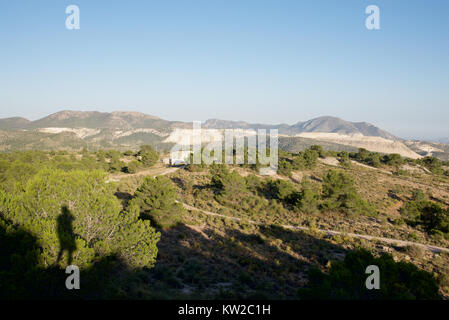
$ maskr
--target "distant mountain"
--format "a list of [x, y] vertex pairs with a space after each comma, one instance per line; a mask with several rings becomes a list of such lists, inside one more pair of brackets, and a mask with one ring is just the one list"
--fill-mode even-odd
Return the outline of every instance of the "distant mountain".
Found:
[[163, 129], [170, 125], [170, 121], [163, 120], [157, 117], [137, 112], [117, 112], [107, 113], [92, 111], [88, 111], [84, 112], [80, 111], [61, 111], [35, 121], [33, 121], [28, 124], [28, 128], [66, 127], [67, 128], [83, 128], [102, 129], [106, 128], [111, 129], [123, 129], [128, 130], [138, 128], [156, 128]]
[[449, 146], [448, 144], [425, 141], [413, 140], [409, 140], [404, 142], [410, 149], [422, 156], [432, 156], [444, 161], [449, 161]]
[[[109, 113], [93, 111], [70, 111], [66, 110], [55, 113], [35, 121], [30, 121], [23, 118], [12, 118], [0, 119], [0, 130], [10, 130], [50, 128], [78, 128], [101, 129], [114, 129], [131, 130], [135, 129], [148, 128], [160, 130], [168, 130], [179, 127], [188, 128], [189, 124], [184, 122], [168, 121], [158, 117], [138, 112], [113, 112]], [[325, 116], [303, 122], [299, 122], [293, 125], [283, 124], [276, 125], [260, 124], [253, 124], [242, 121], [231, 121], [215, 119], [210, 119], [203, 123], [202, 127], [208, 129], [228, 129], [232, 128], [249, 129], [278, 129], [280, 134], [293, 135], [305, 132], [316, 132], [337, 133], [349, 135], [356, 134], [360, 134], [366, 136], [374, 136], [392, 140], [398, 140], [398, 138], [366, 122], [349, 122], [335, 117]]]
[[12, 118], [0, 119], [0, 150], [6, 151], [11, 150], [34, 149], [77, 149], [81, 147], [100, 148], [135, 148], [140, 145], [147, 144], [158, 146], [164, 146], [163, 139], [177, 126], [183, 127], [183, 123], [169, 121], [147, 114], [136, 112], [116, 112], [108, 113], [92, 111], [70, 111], [66, 110], [55, 113], [33, 122], [23, 118]]
[[0, 129], [3, 130], [16, 130], [25, 129], [30, 123], [30, 121], [24, 118], [18, 117], [11, 117], [13, 118], [8, 118], [0, 119]]
[[257, 124], [252, 124], [241, 121], [230, 121], [214, 119], [207, 120], [203, 125], [204, 128], [223, 129], [229, 128], [256, 129], [278, 129], [280, 134], [291, 135], [295, 135], [306, 132], [338, 133], [339, 134], [349, 135], [360, 134], [364, 136], [370, 136], [379, 137], [391, 140], [403, 140], [371, 124], [364, 122], [349, 122], [336, 117], [324, 116], [303, 122], [299, 122], [293, 125], [281, 124], [277, 125]]
[[295, 132], [299, 133], [306, 132], [313, 132], [336, 133], [348, 135], [359, 134], [366, 136], [372, 136], [379, 137], [391, 140], [400, 140], [400, 139], [385, 131], [380, 129], [374, 125], [364, 122], [351, 122], [343, 120], [339, 118], [328, 116], [324, 116], [303, 122], [299, 122], [292, 126]]
[[276, 125], [260, 124], [254, 124], [243, 121], [234, 121], [214, 119], [209, 119], [202, 124], [202, 128], [211, 129], [256, 129], [254, 130], [261, 129], [275, 129], [287, 131], [292, 127], [285, 124]]
[[[14, 118], [0, 119], [0, 150], [8, 150], [42, 148], [60, 148], [64, 141], [74, 148], [86, 145], [92, 148], [135, 148], [143, 144], [149, 144], [167, 148], [184, 138], [191, 142], [189, 136], [191, 132], [192, 124], [187, 122], [171, 121], [165, 120], [158, 117], [138, 112], [123, 112], [71, 111], [67, 110], [55, 113], [38, 120], [32, 121], [22, 118]], [[373, 151], [385, 153], [399, 153], [412, 159], [420, 156], [403, 144], [403, 140], [371, 124], [364, 122], [351, 122], [331, 116], [325, 116], [291, 125], [285, 124], [270, 125], [266, 124], [254, 124], [242, 121], [230, 121], [215, 119], [209, 119], [202, 124], [202, 129], [277, 129], [282, 139], [287, 138], [280, 143], [288, 151], [296, 151], [311, 143], [320, 143], [328, 149], [335, 150], [341, 150], [343, 146], [350, 151], [361, 147]], [[58, 143], [52, 144], [52, 138]], [[23, 133], [14, 134], [18, 131]]]
[[58, 134], [50, 134], [41, 132], [20, 130], [16, 131], [10, 130], [6, 131], [0, 131], [0, 152], [31, 150], [79, 150], [86, 147], [90, 147], [88, 143], [73, 133], [67, 132], [62, 132]]

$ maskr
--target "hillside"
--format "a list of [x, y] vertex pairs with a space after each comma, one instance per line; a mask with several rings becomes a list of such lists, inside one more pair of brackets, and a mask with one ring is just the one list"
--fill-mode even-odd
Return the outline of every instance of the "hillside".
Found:
[[357, 147], [349, 146], [341, 144], [325, 141], [321, 141], [316, 139], [301, 137], [294, 137], [280, 136], [279, 139], [279, 147], [283, 150], [290, 152], [296, 153], [302, 151], [314, 145], [321, 145], [325, 150], [332, 151], [340, 151], [355, 152], [359, 149]]
[[359, 134], [365, 136], [371, 136], [384, 138], [390, 140], [399, 140], [398, 138], [385, 131], [378, 128], [371, 124], [364, 122], [350, 122], [334, 117], [326, 116], [303, 122], [299, 122], [292, 127], [296, 133], [311, 132], [315, 132], [336, 133], [348, 135], [355, 135]]
[[299, 122], [293, 125], [281, 124], [277, 125], [257, 124], [253, 124], [242, 121], [231, 121], [215, 119], [210, 119], [205, 122], [203, 126], [204, 128], [215, 129], [240, 128], [245, 129], [278, 129], [280, 134], [291, 135], [296, 135], [305, 132], [316, 132], [337, 133], [349, 135], [360, 134], [366, 136], [376, 136], [391, 140], [400, 140], [400, 139], [385, 131], [378, 128], [371, 124], [364, 122], [349, 122], [336, 117], [324, 116], [307, 121]]
[[402, 141], [386, 139], [378, 136], [367, 136], [360, 134], [351, 134], [351, 135], [339, 133], [315, 132], [304, 132], [297, 135], [301, 137], [314, 139], [320, 141], [326, 141], [332, 143], [366, 149], [372, 151], [387, 154], [396, 153], [402, 156], [414, 159], [420, 158], [421, 156], [406, 146]]
[[11, 117], [13, 118], [8, 118], [0, 119], [0, 130], [16, 130], [25, 129], [29, 126], [30, 121], [24, 118], [18, 117]]
[[449, 161], [449, 145], [444, 143], [439, 143], [423, 141], [411, 141], [411, 140], [404, 143], [412, 150], [422, 156], [430, 156], [435, 157], [443, 161]]
[[[249, 165], [197, 165], [181, 167], [168, 167], [155, 157], [148, 164], [141, 155], [154, 152], [148, 149], [138, 153], [103, 152], [36, 152], [0, 153], [0, 239], [4, 247], [1, 259], [5, 260], [0, 278], [8, 290], [1, 291], [0, 296], [27, 298], [177, 299], [303, 299], [316, 284], [315, 299], [449, 299], [448, 265], [449, 261], [449, 175], [422, 170], [418, 162], [387, 156], [374, 166], [366, 165], [374, 154], [359, 152], [351, 155], [352, 161], [345, 161], [344, 153], [330, 152], [321, 153], [312, 148], [298, 154], [283, 154], [281, 162], [292, 164], [291, 171], [280, 170], [274, 177], [260, 176], [256, 167]], [[70, 262], [71, 253], [66, 251], [60, 261], [58, 252], [62, 231], [57, 226], [59, 217], [71, 213], [78, 246], [73, 253], [73, 263], [81, 268], [83, 277], [81, 290], [67, 290], [59, 284], [64, 282], [64, 269]], [[365, 290], [366, 266], [373, 264], [388, 272], [382, 272], [384, 291]], [[317, 273], [324, 277], [335, 277], [335, 287], [315, 282]], [[423, 218], [434, 211], [441, 213], [443, 220], [434, 222]], [[68, 230], [65, 237], [76, 239]], [[23, 277], [22, 270], [28, 270], [29, 276]]]
[[3, 152], [25, 150], [58, 150], [62, 149], [69, 150], [79, 150], [88, 146], [88, 143], [81, 139], [75, 134], [68, 132], [64, 132], [53, 134], [30, 131], [4, 131], [0, 130], [0, 151]]
[[[0, 149], [5, 150], [19, 150], [37, 148], [41, 148], [45, 150], [62, 148], [77, 149], [82, 146], [92, 149], [104, 148], [135, 149], [144, 144], [148, 144], [167, 149], [179, 141], [190, 141], [192, 133], [189, 129], [193, 127], [191, 123], [165, 120], [155, 116], [137, 112], [113, 112], [109, 113], [93, 111], [65, 111], [58, 112], [32, 122], [23, 118], [14, 118], [0, 119]], [[412, 158], [420, 158], [419, 154], [404, 144], [402, 140], [371, 124], [364, 122], [350, 122], [335, 117], [325, 116], [291, 125], [285, 124], [274, 125], [262, 124], [254, 124], [242, 121], [231, 121], [215, 119], [209, 119], [202, 124], [203, 136], [207, 136], [209, 131], [214, 134], [223, 135], [223, 129], [277, 129], [281, 138], [280, 145], [287, 151], [301, 150], [297, 146], [309, 145], [312, 140], [317, 144], [321, 144], [327, 150], [353, 150], [360, 148], [383, 153], [395, 153]], [[65, 144], [61, 144], [60, 134], [64, 132], [74, 134], [71, 139], [64, 136]], [[435, 155], [444, 158], [445, 152]], [[33, 132], [37, 135], [22, 133]]]
[[137, 112], [119, 112], [105, 113], [99, 112], [61, 111], [30, 123], [27, 128], [65, 127], [70, 128], [117, 129], [122, 129], [127, 130], [139, 128], [148, 128], [163, 129], [168, 127], [171, 123], [154, 116], [149, 115]]

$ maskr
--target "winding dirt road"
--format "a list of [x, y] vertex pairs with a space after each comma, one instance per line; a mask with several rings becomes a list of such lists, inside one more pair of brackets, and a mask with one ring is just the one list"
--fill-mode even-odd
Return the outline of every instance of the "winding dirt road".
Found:
[[[430, 245], [426, 244], [403, 240], [381, 237], [352, 233], [348, 233], [339, 231], [322, 229], [314, 229], [317, 231], [326, 233], [330, 235], [341, 235], [373, 241], [379, 241], [401, 247], [406, 246], [413, 245], [435, 253], [445, 252], [449, 253], [449, 249], [447, 248]], [[170, 174], [178, 170], [183, 167], [169, 167], [167, 168], [156, 168], [139, 172], [135, 174], [125, 174], [115, 177], [109, 180], [117, 181], [126, 177], [146, 175], [153, 175], [153, 177]], [[235, 217], [228, 216], [208, 211], [194, 207], [182, 202], [176, 201], [183, 205], [185, 209], [199, 211], [210, 216], [215, 216], [236, 221], [240, 221], [243, 219]], [[281, 225], [283, 228], [307, 231], [313, 230], [308, 227], [287, 225]], [[244, 220], [250, 223], [261, 225], [261, 223], [251, 220]]]
[[[338, 231], [322, 229], [313, 229], [317, 231], [326, 233], [330, 235], [341, 235], [373, 241], [380, 241], [400, 247], [412, 245], [417, 246], [435, 253], [445, 252], [449, 253], [449, 249], [441, 247], [425, 244], [415, 242], [396, 239], [381, 237], [359, 234], [351, 233], [347, 233]], [[208, 211], [194, 207], [182, 202], [176, 201], [183, 205], [185, 209], [199, 211], [207, 215], [211, 216], [215, 216], [236, 221], [242, 221], [242, 219], [240, 218], [228, 216]], [[301, 226], [281, 225], [283, 228], [307, 231], [313, 230], [310, 228]], [[261, 225], [263, 224], [252, 220], [244, 220], [253, 224]]]

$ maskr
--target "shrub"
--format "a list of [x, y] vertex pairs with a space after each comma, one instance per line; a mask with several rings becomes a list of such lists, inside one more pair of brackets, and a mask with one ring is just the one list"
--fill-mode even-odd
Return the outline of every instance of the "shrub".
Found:
[[124, 162], [119, 160], [119, 158], [114, 157], [110, 159], [108, 171], [111, 172], [117, 172], [122, 171], [123, 168], [125, 168], [125, 164]]
[[427, 168], [433, 173], [438, 174], [443, 174], [444, 172], [444, 170], [442, 168], [442, 163], [439, 159], [432, 157], [427, 156], [423, 158], [418, 160], [418, 162], [425, 166]]
[[141, 217], [144, 219], [148, 218], [157, 226], [164, 229], [174, 226], [180, 222], [185, 211], [185, 210], [181, 204], [176, 202], [176, 191], [170, 180], [165, 177], [158, 177], [154, 178], [149, 175], [137, 189], [132, 200], [130, 202], [130, 207], [136, 206], [140, 209]]
[[406, 176], [408, 175], [408, 171], [400, 169], [396, 170], [398, 171], [393, 172], [393, 175], [398, 176]]
[[318, 208], [319, 193], [317, 189], [308, 179], [304, 179], [301, 184], [302, 184], [302, 188], [299, 194], [299, 198], [298, 207], [302, 212], [307, 213], [312, 213], [312, 214], [317, 212]]
[[315, 151], [317, 152], [320, 158], [325, 158], [326, 156], [326, 154], [324, 150], [321, 145], [312, 145], [310, 148], [310, 150]]
[[291, 164], [288, 160], [284, 159], [283, 159], [281, 160], [280, 160], [278, 165], [278, 169], [277, 173], [284, 176], [291, 177], [293, 168]]
[[338, 159], [341, 166], [345, 168], [349, 168], [351, 166], [351, 162], [349, 157], [349, 153], [345, 151], [343, 151], [338, 153], [339, 159]]
[[131, 150], [125, 150], [127, 151], [123, 152], [123, 155], [126, 156], [130, 156], [134, 155], [134, 152]]
[[313, 169], [316, 167], [318, 156], [319, 158], [319, 152], [315, 151], [317, 150], [310, 149], [308, 149], [304, 151], [303, 156], [305, 161], [305, 165], [307, 169]]
[[363, 148], [359, 148], [358, 153], [355, 154], [356, 161], [357, 160], [361, 162], [366, 162], [370, 155], [370, 152], [367, 150]]
[[398, 154], [388, 154], [390, 155], [385, 155], [383, 158], [383, 162], [388, 165], [397, 167], [403, 164], [404, 163], [404, 159]]
[[[449, 232], [449, 213], [445, 210], [438, 204], [427, 200], [418, 200], [414, 201], [411, 201], [407, 203], [400, 209], [401, 215], [405, 217], [408, 223], [412, 225], [422, 225], [428, 233], [433, 233], [440, 232], [444, 234]], [[418, 193], [416, 195], [417, 199], [421, 199], [426, 196], [422, 194]]]
[[309, 149], [307, 149], [303, 152], [300, 152], [298, 155], [293, 158], [291, 165], [291, 169], [296, 170], [310, 169], [314, 169], [316, 166], [319, 155], [322, 154], [323, 159], [324, 157], [324, 151], [319, 149], [320, 146], [313, 146]]
[[366, 161], [367, 164], [369, 165], [377, 168], [381, 166], [381, 157], [379, 153], [371, 153], [369, 157]]
[[203, 165], [193, 164], [188, 164], [183, 168], [186, 170], [190, 172], [200, 172], [204, 170], [204, 169]]
[[411, 257], [416, 259], [420, 259], [424, 256], [425, 250], [420, 246], [414, 245], [411, 245], [404, 247], [404, 252]]
[[272, 198], [277, 199], [287, 205], [295, 205], [299, 199], [299, 193], [295, 186], [291, 182], [278, 179], [279, 180], [273, 181], [267, 181], [266, 187], [268, 191]]
[[332, 210], [333, 209], [340, 209], [348, 213], [354, 213], [368, 215], [372, 215], [376, 213], [374, 207], [359, 196], [354, 185], [354, 181], [352, 177], [341, 171], [335, 170], [330, 170], [324, 178], [323, 191], [322, 197], [325, 200], [322, 205], [324, 209]]
[[435, 231], [440, 231], [444, 233], [449, 232], [449, 217], [448, 212], [444, 211], [442, 207], [438, 204], [434, 203], [428, 203], [422, 207], [420, 219], [421, 224], [423, 225], [427, 232], [431, 233]]
[[134, 161], [129, 162], [124, 169], [126, 173], [132, 174], [136, 173], [138, 168], [140, 164], [138, 161], [134, 160]]
[[[378, 258], [374, 257], [369, 251], [363, 249], [347, 253], [343, 262], [332, 262], [328, 275], [324, 273], [317, 268], [311, 268], [309, 272], [309, 282], [307, 288], [298, 290], [299, 296], [303, 299], [324, 299], [328, 300], [332, 299], [349, 300], [413, 300], [437, 300], [441, 299], [438, 292], [438, 286], [437, 281], [433, 275], [426, 271], [418, 269], [414, 264], [403, 262], [395, 262], [390, 254], [384, 254]], [[380, 273], [380, 288], [377, 290], [367, 290], [365, 283], [368, 275], [364, 272], [369, 265], [375, 265], [379, 267]]]
[[[5, 218], [36, 236], [41, 248], [39, 259], [43, 266], [58, 265], [65, 267], [73, 256], [73, 263], [81, 267], [88, 267], [97, 256], [118, 255], [126, 261], [132, 267], [150, 267], [154, 264], [157, 253], [156, 243], [160, 237], [148, 223], [138, 219], [138, 213], [134, 212], [122, 213], [119, 200], [114, 196], [115, 186], [105, 183], [105, 174], [99, 171], [82, 171], [78, 170], [67, 172], [60, 170], [44, 169], [27, 182], [23, 190], [12, 195], [0, 192], [0, 204]], [[68, 253], [67, 259], [63, 259], [62, 249], [67, 249]]]
[[422, 190], [418, 189], [414, 189], [412, 193], [412, 200], [420, 202], [420, 201], [424, 201], [427, 200], [427, 197]]
[[311, 189], [302, 189], [300, 193], [298, 207], [302, 212], [307, 213], [316, 213], [318, 209], [318, 203], [319, 195], [315, 190]]
[[147, 145], [143, 145], [145, 146], [141, 146], [141, 148], [139, 152], [138, 151], [138, 156], [140, 156], [140, 160], [144, 167], [150, 167], [152, 166], [157, 162], [159, 158], [159, 154], [156, 152], [154, 150], [151, 146]]
[[306, 168], [306, 163], [304, 158], [301, 153], [300, 155], [294, 157], [292, 163], [292, 169], [295, 170], [302, 170]]
[[421, 214], [422, 208], [429, 202], [423, 201], [410, 201], [412, 202], [407, 202], [400, 210], [401, 215], [403, 216], [408, 224], [414, 225], [418, 223], [419, 223], [419, 219]]
[[247, 192], [246, 184], [245, 179], [236, 172], [230, 172], [226, 165], [217, 165], [215, 164], [211, 166], [211, 172], [212, 176], [211, 180], [212, 184], [222, 198], [233, 199], [237, 199], [241, 197], [241, 195]]

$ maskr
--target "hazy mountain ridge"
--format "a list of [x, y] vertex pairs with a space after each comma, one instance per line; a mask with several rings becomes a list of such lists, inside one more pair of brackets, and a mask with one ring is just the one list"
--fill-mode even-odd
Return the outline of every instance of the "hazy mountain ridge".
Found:
[[[0, 130], [27, 130], [43, 128], [64, 128], [119, 129], [128, 130], [146, 128], [150, 128], [163, 130], [177, 128], [177, 127], [188, 128], [191, 124], [186, 122], [172, 121], [164, 120], [158, 117], [138, 112], [126, 112], [118, 111], [109, 113], [94, 111], [76, 111], [64, 110], [34, 121], [30, 121], [24, 118], [19, 117], [0, 119]], [[216, 119], [209, 119], [202, 124], [202, 128], [213, 129], [228, 129], [232, 128], [247, 129], [278, 129], [280, 134], [294, 135], [303, 132], [322, 132], [348, 134], [361, 134], [367, 136], [378, 136], [386, 139], [395, 140], [399, 140], [398, 138], [379, 128], [371, 124], [364, 122], [351, 122], [331, 116], [324, 116], [303, 122], [299, 122], [293, 125], [283, 124], [274, 125], [264, 124], [254, 124], [243, 121], [232, 121]]]
[[6, 118], [0, 119], [0, 130], [18, 130], [27, 128], [31, 121], [27, 119], [20, 117], [12, 117], [10, 118]]
[[22, 129], [32, 129], [54, 127], [81, 128], [104, 129], [124, 129], [126, 130], [138, 128], [157, 128], [162, 129], [167, 128], [173, 123], [154, 116], [136, 112], [118, 112], [106, 113], [94, 111], [88, 111], [84, 112], [80, 111], [61, 111], [35, 121], [32, 121]]
[[0, 152], [31, 150], [56, 150], [61, 149], [74, 150], [78, 150], [89, 147], [89, 144], [75, 134], [70, 132], [62, 132], [56, 134], [22, 130], [18, 131], [4, 131], [0, 130]]
[[284, 133], [292, 127], [286, 124], [272, 125], [266, 124], [250, 123], [243, 121], [222, 120], [218, 119], [208, 119], [202, 124], [202, 128], [211, 129], [255, 129], [253, 130], [262, 129], [278, 129], [280, 133]]
[[415, 140], [409, 140], [404, 143], [411, 149], [422, 156], [432, 156], [444, 161], [449, 161], [449, 146], [448, 144], [432, 142]]
[[307, 121], [303, 122], [299, 122], [293, 126], [298, 133], [305, 132], [319, 132], [336, 133], [350, 135], [357, 134], [361, 134], [365, 136], [374, 136], [383, 138], [391, 140], [401, 140], [393, 135], [369, 123], [365, 122], [350, 122], [339, 118], [328, 116], [324, 116]]
[[252, 124], [242, 121], [233, 121], [214, 119], [210, 119], [205, 122], [203, 126], [204, 128], [217, 129], [236, 128], [249, 129], [278, 129], [280, 134], [289, 135], [294, 135], [306, 132], [317, 132], [336, 133], [348, 135], [353, 135], [360, 134], [366, 136], [375, 136], [391, 140], [403, 140], [367, 122], [351, 122], [335, 117], [327, 116], [323, 116], [303, 122], [298, 122], [294, 125], [282, 124], [277, 125], [257, 124]]
[[[186, 136], [186, 129], [192, 128], [192, 122], [171, 121], [139, 112], [128, 112], [118, 111], [109, 113], [94, 111], [76, 111], [64, 110], [34, 121], [18, 117], [0, 119], [0, 150], [11, 150], [37, 148], [60, 148], [64, 146], [63, 141], [67, 141], [67, 148], [77, 148], [82, 145], [94, 148], [134, 148], [142, 144], [151, 144], [161, 146], [170, 146], [176, 139], [169, 139], [176, 134]], [[283, 141], [282, 146], [288, 151], [294, 151], [300, 146], [309, 145], [311, 141], [325, 145], [330, 149], [340, 148], [344, 146], [351, 150], [358, 147], [363, 147], [369, 150], [386, 153], [399, 153], [405, 156], [414, 158], [424, 155], [424, 151], [413, 144], [406, 146], [401, 139], [367, 122], [350, 122], [336, 117], [325, 116], [305, 121], [300, 121], [292, 125], [284, 124], [255, 124], [242, 121], [232, 121], [216, 119], [210, 119], [201, 124], [203, 129], [277, 129], [281, 137], [289, 137], [288, 144]], [[40, 133], [35, 135], [21, 133], [14, 136], [14, 131]], [[58, 143], [53, 146], [50, 141], [53, 134]], [[294, 143], [294, 139], [298, 139], [298, 143]], [[177, 129], [181, 129], [177, 134]]]

